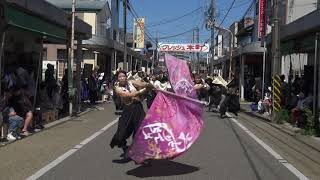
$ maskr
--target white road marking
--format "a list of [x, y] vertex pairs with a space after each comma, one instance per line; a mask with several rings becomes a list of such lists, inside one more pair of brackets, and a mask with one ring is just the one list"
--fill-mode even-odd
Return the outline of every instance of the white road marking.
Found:
[[232, 116], [228, 113], [226, 113], [227, 115], [231, 120], [233, 122], [236, 124], [252, 138], [267, 151], [276, 159], [277, 159], [279, 163], [280, 163], [284, 166], [296, 176], [301, 180], [309, 180], [309, 178], [308, 178], [304, 175], [297, 169], [280, 155], [269, 146], [260, 139], [255, 135], [236, 119], [231, 117]]
[[118, 122], [119, 118], [117, 118], [111, 122], [103, 128], [84, 140], [73, 148], [68, 151], [50, 163], [44, 167], [39, 170], [35, 173], [26, 179], [29, 180], [35, 180], [39, 178], [46, 173], [59, 164], [67, 158], [76, 152], [87, 144], [94, 139], [103, 133], [108, 129]]

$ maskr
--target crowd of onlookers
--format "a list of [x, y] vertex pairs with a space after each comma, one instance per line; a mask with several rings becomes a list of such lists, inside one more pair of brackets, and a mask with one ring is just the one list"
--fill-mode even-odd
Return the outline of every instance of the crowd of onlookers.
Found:
[[[54, 75], [54, 67], [48, 64], [44, 79], [37, 82], [33, 70], [27, 70], [19, 66], [12, 66], [7, 68], [1, 83], [2, 87], [2, 98], [0, 102], [0, 108], [2, 115], [0, 126], [7, 123], [8, 127], [7, 140], [14, 140], [19, 139], [23, 136], [27, 136], [35, 130], [42, 129], [44, 124], [42, 117], [42, 113], [47, 110], [54, 110], [58, 112], [60, 117], [68, 114], [69, 98], [69, 93], [67, 70], [61, 81], [57, 80]], [[239, 92], [237, 79], [227, 83], [216, 75], [210, 76], [194, 73], [193, 72], [192, 77], [199, 100], [206, 101], [210, 110], [216, 108], [223, 115], [227, 110], [236, 114], [240, 108], [239, 99]], [[303, 127], [306, 121], [305, 110], [307, 108], [312, 109], [313, 92], [307, 85], [304, 78], [297, 76], [293, 78], [293, 81], [286, 82], [283, 74], [281, 77], [281, 108], [286, 109], [289, 113], [290, 118], [289, 122], [293, 125]], [[117, 82], [114, 76], [108, 77], [103, 73], [99, 73], [99, 68], [97, 65], [93, 70], [88, 73], [82, 73], [80, 84], [80, 96], [81, 102], [89, 102], [92, 106], [99, 101], [106, 102], [110, 102], [112, 97], [115, 103], [116, 109], [116, 113], [121, 113], [122, 107], [121, 101], [114, 92], [114, 88]], [[271, 87], [264, 87], [264, 96], [261, 92], [261, 82], [251, 77], [246, 79], [245, 90], [245, 100], [253, 102], [251, 109], [267, 116], [271, 116], [273, 103], [272, 96]], [[141, 71], [133, 71], [128, 74], [128, 79], [139, 79], [146, 82], [149, 82], [159, 89], [171, 91], [171, 86], [167, 74], [159, 70], [155, 70], [152, 74], [147, 74]], [[150, 107], [156, 95], [156, 91], [151, 91], [146, 94], [144, 98], [147, 102], [147, 106]], [[38, 84], [39, 89], [35, 87]]]
[[[69, 112], [69, 100], [70, 102], [67, 71], [67, 69], [61, 81], [56, 79], [53, 65], [48, 64], [43, 79], [41, 77], [37, 80], [34, 69], [22, 67], [16, 64], [12, 64], [5, 69], [1, 83], [1, 87], [0, 116], [0, 129], [7, 140], [12, 141], [31, 134], [44, 128], [44, 124], [46, 123], [43, 118], [43, 114], [48, 111], [54, 112], [56, 118], [67, 116]], [[99, 101], [110, 102], [112, 89], [110, 85], [111, 83], [111, 78], [107, 78], [103, 73], [99, 73], [99, 67], [97, 66], [85, 76], [83, 72], [80, 85], [81, 87], [80, 98], [82, 102], [90, 102], [90, 105], [94, 105]], [[77, 86], [74, 79], [73, 86]]]
[[[280, 97], [281, 100], [280, 105], [281, 111], [284, 111], [288, 113], [289, 118], [288, 122], [295, 126], [302, 128], [306, 125], [307, 118], [306, 115], [306, 108], [312, 111], [313, 99], [313, 95], [312, 82], [306, 82], [306, 79], [302, 76], [303, 77], [295, 76], [294, 78], [290, 78], [286, 81], [284, 75], [281, 75], [280, 89], [281, 94]], [[251, 108], [254, 111], [256, 111], [266, 116], [271, 116], [273, 108], [272, 87], [265, 87], [264, 94], [262, 96], [261, 89], [261, 83], [259, 87], [258, 82], [251, 79], [247, 80], [251, 83], [251, 88], [250, 90], [250, 84], [246, 90], [247, 90], [246, 98], [252, 101]]]

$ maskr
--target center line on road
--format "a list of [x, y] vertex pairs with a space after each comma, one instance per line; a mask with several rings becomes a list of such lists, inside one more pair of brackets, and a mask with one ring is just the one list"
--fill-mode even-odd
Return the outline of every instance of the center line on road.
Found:
[[309, 179], [291, 164], [269, 146], [265, 143], [259, 138], [255, 135], [236, 119], [231, 117], [232, 116], [228, 113], [226, 113], [230, 120], [236, 124], [245, 132], [252, 138], [267, 151], [276, 159], [277, 159], [279, 163], [280, 163], [284, 166], [301, 180], [309, 180]]
[[106, 126], [89, 137], [81, 142], [73, 148], [68, 151], [50, 163], [42, 168], [32, 175], [27, 178], [26, 180], [35, 180], [39, 178], [46, 173], [59, 164], [67, 158], [82, 148], [91, 141], [103, 133], [111, 127], [116, 123], [118, 122], [119, 118], [117, 118], [108, 124]]

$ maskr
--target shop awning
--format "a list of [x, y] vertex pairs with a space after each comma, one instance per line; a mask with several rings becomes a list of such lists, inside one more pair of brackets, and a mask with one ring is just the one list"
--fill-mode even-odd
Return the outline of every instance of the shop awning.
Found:
[[[45, 36], [50, 39], [61, 40], [63, 41], [67, 39], [67, 30], [71, 29], [70, 14], [48, 2], [44, 0], [1, 0], [3, 6], [4, 4], [4, 10], [5, 20], [10, 27], [15, 27], [23, 29], [29, 31], [35, 32]], [[78, 18], [75, 18], [75, 39], [79, 38], [83, 40], [90, 39], [92, 34], [92, 27], [88, 24]]]
[[9, 25], [33, 32], [39, 33], [45, 36], [48, 36], [60, 39], [67, 39], [67, 35], [66, 28], [59, 26], [41, 19], [41, 18], [28, 14], [22, 11], [16, 9], [8, 5], [5, 8], [5, 18], [8, 24]]

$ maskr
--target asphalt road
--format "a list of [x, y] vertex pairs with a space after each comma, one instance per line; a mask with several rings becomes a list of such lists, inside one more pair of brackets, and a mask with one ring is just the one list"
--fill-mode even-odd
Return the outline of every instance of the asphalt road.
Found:
[[[94, 137], [91, 141], [77, 149], [73, 146], [69, 146], [72, 153], [62, 159], [52, 166], [39, 166], [38, 170], [43, 167], [47, 167], [41, 172], [45, 173], [38, 179], [44, 180], [51, 179], [65, 180], [63, 179], [114, 180], [149, 179], [170, 179], [179, 180], [185, 179], [196, 180], [194, 179], [209, 180], [213, 179], [222, 180], [258, 180], [262, 179], [269, 180], [293, 180], [298, 178], [277, 160], [267, 151], [236, 124], [228, 118], [220, 119], [217, 114], [206, 112], [204, 116], [205, 126], [203, 132], [198, 140], [187, 153], [176, 159], [169, 161], [153, 161], [151, 167], [143, 167], [130, 162], [126, 164], [121, 164], [113, 163], [112, 160], [120, 159], [121, 149], [110, 149], [109, 143], [117, 127], [116, 123], [107, 129], [99, 130], [115, 120], [112, 109], [108, 106], [105, 110], [88, 114], [85, 119], [92, 122], [98, 121], [99, 125], [96, 129]], [[70, 131], [77, 131], [76, 127], [70, 127]], [[47, 161], [48, 164], [53, 161]], [[65, 126], [63, 124], [58, 126]]]

